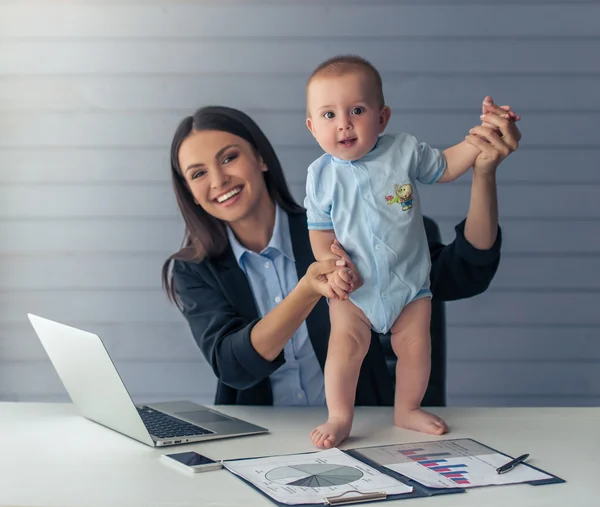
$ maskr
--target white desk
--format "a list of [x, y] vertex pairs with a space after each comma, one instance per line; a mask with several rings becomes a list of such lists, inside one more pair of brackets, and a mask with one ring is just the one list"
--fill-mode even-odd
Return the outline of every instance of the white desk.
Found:
[[[159, 454], [194, 449], [218, 460], [278, 453], [304, 452], [313, 450], [307, 434], [325, 415], [325, 409], [276, 409], [268, 407], [217, 407], [221, 411], [270, 428], [271, 434], [157, 449], [151, 448], [78, 416], [70, 404], [36, 404], [0, 403], [0, 506], [111, 506], [170, 506], [219, 507], [243, 505], [273, 507], [273, 503], [225, 470], [188, 476], [159, 462]], [[380, 503], [386, 505], [508, 507], [576, 506], [583, 507], [598, 505], [600, 461], [600, 408], [446, 408], [434, 410], [452, 427], [449, 437], [470, 437], [510, 454], [530, 453], [532, 463], [567, 480], [565, 484], [540, 486], [518, 485], [472, 489], [463, 494]], [[345, 448], [383, 444], [421, 441], [437, 438], [395, 428], [391, 425], [391, 408], [358, 408], [352, 437]]]

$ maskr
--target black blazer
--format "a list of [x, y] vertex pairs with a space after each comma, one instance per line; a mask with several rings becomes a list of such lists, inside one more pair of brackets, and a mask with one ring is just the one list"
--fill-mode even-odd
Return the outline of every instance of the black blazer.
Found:
[[[285, 362], [283, 351], [274, 361], [268, 362], [256, 352], [250, 341], [250, 331], [259, 319], [249, 282], [234, 257], [230, 247], [218, 259], [199, 262], [175, 261], [173, 268], [173, 281], [182, 305], [182, 312], [189, 324], [194, 338], [219, 380], [214, 404], [272, 405], [273, 401], [269, 376]], [[446, 301], [469, 297], [485, 291], [498, 268], [501, 239], [500, 231], [495, 245], [489, 250], [477, 250], [464, 239], [464, 222], [456, 226], [456, 239], [447, 247], [439, 243], [429, 244], [432, 258], [431, 285], [433, 297]], [[378, 335], [374, 334], [369, 350], [362, 364], [356, 394], [355, 405], [370, 405], [391, 406], [394, 400], [393, 382], [387, 370], [384, 353]], [[322, 369], [326, 358], [330, 328], [328, 308], [325, 300], [321, 299], [306, 320], [309, 336]], [[289, 215], [289, 225], [299, 280], [314, 260], [309, 240], [305, 214]]]

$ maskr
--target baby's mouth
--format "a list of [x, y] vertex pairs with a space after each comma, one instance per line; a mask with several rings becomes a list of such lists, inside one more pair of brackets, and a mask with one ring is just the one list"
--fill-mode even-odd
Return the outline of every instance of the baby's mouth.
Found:
[[345, 147], [349, 147], [355, 144], [357, 140], [357, 138], [349, 138], [338, 141], [340, 142], [338, 143]]

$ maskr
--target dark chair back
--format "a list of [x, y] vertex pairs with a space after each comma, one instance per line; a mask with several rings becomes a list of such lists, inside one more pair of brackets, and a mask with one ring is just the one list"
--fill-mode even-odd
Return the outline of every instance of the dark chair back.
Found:
[[[422, 403], [423, 406], [446, 406], [446, 337], [445, 306], [443, 302], [433, 298], [432, 303], [432, 313], [430, 330], [432, 355], [431, 362], [431, 372], [428, 387]], [[380, 336], [390, 376], [395, 380], [396, 357], [392, 349], [390, 339], [390, 333]], [[441, 236], [438, 225], [430, 218], [424, 217], [426, 233], [429, 242], [441, 242]]]

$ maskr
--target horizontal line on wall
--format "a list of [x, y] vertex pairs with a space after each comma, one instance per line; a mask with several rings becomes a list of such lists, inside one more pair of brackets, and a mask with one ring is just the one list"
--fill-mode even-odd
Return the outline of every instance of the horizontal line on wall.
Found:
[[[179, 221], [181, 217], [177, 214], [171, 215], [146, 215], [142, 216], [132, 215], [88, 216], [59, 215], [49, 216], [30, 216], [0, 217], [0, 223], [5, 222], [34, 222], [73, 221], [96, 222], [100, 221], [113, 222], [125, 220], [145, 223], [146, 222], [164, 221], [168, 222], [173, 221]], [[559, 216], [555, 217], [546, 216], [542, 217], [514, 216], [510, 217], [500, 217], [501, 224], [506, 223], [523, 222], [546, 223], [550, 222], [561, 223], [596, 223], [600, 222], [600, 217], [571, 217], [567, 219]], [[441, 223], [458, 223], [465, 219], [465, 215], [447, 216], [441, 217], [434, 217], [436, 222]]]
[[474, 323], [465, 323], [457, 324], [447, 323], [445, 327], [455, 329], [482, 329], [493, 328], [512, 329], [516, 328], [535, 329], [600, 329], [600, 323], [578, 322], [580, 323], [554, 323], [550, 324], [544, 323], [514, 323], [502, 321], [498, 322]]
[[[170, 145], [162, 145], [151, 144], [147, 145], [69, 145], [49, 146], [29, 145], [7, 146], [0, 145], [0, 152], [5, 151], [21, 151], [25, 150], [32, 151], [55, 151], [78, 150], [82, 151], [87, 150], [106, 150], [121, 151], [144, 150], [166, 151], [170, 150]], [[569, 151], [600, 150], [600, 144], [565, 144], [561, 145], [551, 144], [521, 144], [518, 149], [521, 151], [526, 150], [565, 151]], [[276, 151], [289, 150], [314, 150], [315, 144], [295, 144], [293, 145], [276, 145]], [[450, 146], [439, 145], [438, 148], [444, 149]]]
[[[183, 116], [190, 114], [190, 109], [177, 107], [161, 108], [103, 108], [95, 107], [81, 108], [0, 108], [1, 112], [12, 114], [41, 114], [46, 113], [70, 116], [74, 114], [100, 114], [106, 116], [117, 114], [143, 115], [150, 114], [179, 114]], [[550, 105], [546, 108], [518, 109], [519, 116], [534, 115], [540, 116], [561, 114], [578, 115], [596, 115], [600, 112], [600, 108], [567, 108], [557, 109]], [[438, 107], [426, 108], [412, 108], [387, 104], [392, 110], [407, 114], [439, 115], [473, 114], [473, 108], [442, 108]], [[290, 115], [295, 114], [304, 116], [306, 108], [283, 108], [244, 108], [244, 112], [251, 116], [267, 114], [272, 115]]]
[[[118, 286], [108, 286], [98, 287], [88, 286], [84, 287], [80, 286], [66, 286], [46, 288], [47, 287], [33, 288], [25, 288], [17, 287], [0, 289], [0, 294], [31, 293], [52, 293], [75, 292], [92, 292], [96, 293], [117, 292], [130, 292], [161, 293], [165, 291], [158, 287], [116, 285]], [[537, 287], [525, 288], [518, 287], [496, 288], [492, 287], [486, 290], [486, 293], [531, 294], [600, 294], [600, 287], [596, 288], [582, 287], [568, 287], [564, 288], [558, 287], [548, 287], [541, 288]]]
[[[78, 250], [50, 251], [40, 250], [34, 252], [30, 251], [22, 252], [0, 252], [0, 259], [10, 259], [15, 257], [24, 258], [28, 257], [33, 258], [43, 257], [47, 258], [58, 257], [65, 257], [70, 258], [74, 257], [97, 258], [113, 257], [124, 258], [140, 258], [149, 257], [153, 258], [162, 256], [165, 260], [173, 253], [171, 250], [157, 251], [140, 250], [114, 251], [93, 250], [87, 251]], [[502, 252], [502, 258], [529, 259], [554, 259], [558, 260], [567, 259], [571, 259], [600, 258], [600, 251], [592, 252], [548, 252], [544, 251], [538, 252], [533, 251], [523, 252]]]
[[[0, 180], [0, 186], [30, 188], [38, 185], [62, 187], [69, 186], [87, 186], [96, 188], [113, 186], [118, 187], [154, 187], [171, 186], [171, 181], [168, 172], [164, 179], [127, 180], [102, 180], [98, 181], [70, 180], [51, 180], [37, 179], [34, 181], [4, 181]], [[570, 187], [587, 187], [595, 185], [600, 186], [600, 174], [597, 180], [578, 180], [575, 182], [553, 181], [525, 180], [501, 180], [497, 182], [497, 187], [514, 187], [516, 186], [525, 187], [529, 186], [538, 188], [543, 187], [563, 187], [566, 185]], [[473, 184], [470, 179], [462, 178], [444, 186], [457, 187], [469, 187]], [[290, 177], [287, 185], [305, 183], [302, 181], [297, 181]]]
[[509, 293], [532, 294], [552, 294], [556, 293], [573, 294], [600, 294], [600, 287], [595, 288], [587, 287], [511, 287], [506, 287], [498, 288], [492, 287], [486, 290], [486, 293]]
[[[21, 78], [25, 77], [38, 78], [45, 78], [57, 76], [69, 78], [74, 77], [101, 77], [105, 78], [134, 77], [147, 77], [192, 78], [196, 76], [233, 77], [241, 78], [246, 77], [296, 77], [307, 78], [306, 72], [286, 72], [282, 71], [272, 72], [265, 71], [261, 72], [235, 72], [213, 71], [175, 72], [162, 73], [158, 72], [136, 72], [97, 72], [75, 73], [71, 72], [49, 73], [21, 73], [17, 72], [5, 73], [1, 78]], [[386, 71], [382, 73], [386, 79], [425, 77], [441, 78], [446, 77], [499, 77], [506, 78], [508, 74], [504, 71], [488, 71], [484, 70], [474, 71], [458, 71], [454, 72], [442, 71]], [[580, 71], [511, 71], [510, 77], [514, 79], [522, 77], [530, 77], [568, 79], [586, 77], [600, 77], [600, 72]]]
[[[483, 2], [481, 0], [369, 0], [369, 5], [438, 5], [442, 6], [455, 5], [488, 5], [493, 2]], [[572, 5], [592, 5], [600, 2], [598, 0], [507, 0], [502, 2], [502, 5], [534, 5], [538, 6], [567, 4]], [[294, 6], [294, 2], [278, 0], [254, 0], [247, 2], [240, 0], [202, 0], [203, 5], [221, 6], [226, 5], [237, 5], [247, 3], [254, 5], [276, 5], [280, 7]], [[114, 5], [122, 4], [124, 0], [80, 0], [79, 3], [83, 5]], [[327, 5], [363, 5], [365, 0], [328, 0]], [[156, 0], [128, 0], [127, 5], [162, 5], [168, 2]], [[44, 0], [19, 0], [19, 5], [28, 5], [45, 4]], [[323, 0], [303, 0], [302, 4], [322, 6]], [[13, 4], [15, 0], [0, 0], [0, 5]], [[188, 0], [180, 3], [186, 4]]]
[[320, 42], [359, 41], [371, 42], [414, 41], [426, 42], [431, 41], [449, 42], [456, 41], [495, 41], [526, 42], [533, 41], [537, 42], [574, 41], [600, 41], [600, 36], [586, 35], [488, 35], [473, 35], [355, 35], [351, 37], [347, 35], [320, 35], [316, 37], [312, 35], [233, 35], [183, 36], [179, 35], [171, 36], [96, 36], [90, 37], [76, 36], [70, 37], [0, 36], [0, 43], [5, 42], [46, 43], [88, 43], [139, 42], [143, 43], [166, 42], [269, 42], [281, 42], [312, 43], [316, 40]]
[[588, 251], [584, 252], [534, 252], [536, 251], [520, 252], [510, 252], [506, 253], [502, 252], [502, 258], [524, 258], [545, 259], [570, 259], [593, 258], [600, 258], [600, 251], [592, 252]]
[[[483, 400], [490, 399], [500, 399], [504, 398], [519, 399], [526, 399], [530, 398], [543, 399], [567, 399], [575, 397], [583, 399], [593, 399], [598, 398], [598, 394], [586, 394], [582, 393], [562, 394], [537, 394], [539, 393], [529, 394], [525, 393], [519, 394], [501, 394], [495, 393], [471, 395], [466, 395], [457, 393], [455, 394], [448, 391], [447, 395], [455, 399], [479, 399]], [[547, 408], [559, 408], [551, 406]], [[507, 409], [512, 407], [503, 407]], [[457, 407], [455, 404], [453, 408]]]
[[[553, 364], [557, 365], [578, 363], [585, 364], [591, 364], [600, 363], [600, 359], [592, 359], [586, 358], [576, 359], [572, 358], [557, 360], [550, 360], [531, 358], [525, 358], [503, 359], [499, 360], [486, 358], [470, 359], [471, 360], [457, 359], [448, 359], [448, 364], [465, 364], [470, 363], [497, 364], [502, 363]], [[209, 365], [202, 356], [198, 356], [193, 358], [186, 357], [176, 358], [139, 358], [119, 359], [117, 360], [119, 367], [127, 365], [138, 364], [162, 364], [166, 363], [173, 364], [187, 364], [194, 363]], [[33, 359], [14, 359], [8, 360], [0, 358], [0, 365], [5, 364], [46, 364], [47, 360]]]
[[554, 359], [550, 360], [546, 359], [530, 358], [523, 358], [499, 359], [501, 360], [487, 358], [481, 357], [483, 358], [471, 359], [448, 359], [447, 364], [471, 364], [475, 363], [480, 364], [495, 364], [506, 363], [529, 364], [553, 364], [557, 365], [568, 364], [591, 364], [600, 363], [600, 359], [585, 358], [575, 359], [577, 358]]
[[[578, 329], [593, 330], [600, 329], [600, 323], [557, 323], [553, 324], [545, 323], [512, 323], [503, 321], [495, 323], [466, 323], [458, 324], [446, 323], [447, 329], [459, 330], [464, 329], [487, 329], [491, 328], [512, 329], [538, 329], [542, 330], [555, 329]], [[91, 329], [97, 327], [105, 328], [111, 326], [133, 328], [141, 330], [150, 328], [155, 329], [161, 326], [170, 329], [179, 326], [187, 329], [189, 324], [183, 319], [175, 322], [171, 320], [160, 323], [149, 323], [146, 321], [129, 321], [125, 323], [119, 322], [106, 322], [102, 321], [98, 322], [87, 320], [83, 321], [79, 320], [70, 320], [69, 324], [78, 327]], [[19, 322], [0, 323], [0, 330], [22, 330], [31, 328], [31, 324], [26, 320]]]
[[[585, 358], [577, 359], [573, 358], [557, 360], [551, 360], [532, 358], [497, 359], [481, 358], [467, 360], [463, 359], [448, 359], [447, 364], [496, 364], [505, 363], [528, 364], [553, 364], [557, 365], [570, 364], [593, 364], [600, 363], [600, 359], [595, 359]], [[137, 359], [133, 358], [127, 359], [117, 359], [119, 366], [131, 364], [162, 364], [166, 363], [173, 364], [208, 364], [202, 356], [198, 356], [193, 358], [188, 357], [172, 358], [143, 358]], [[5, 364], [31, 364], [35, 363], [44, 364], [47, 362], [36, 359], [20, 359], [8, 360], [0, 358], [0, 365]]]
[[[201, 391], [196, 391], [192, 393], [159, 393], [155, 392], [149, 393], [140, 393], [136, 392], [133, 396], [136, 403], [143, 402], [147, 400], [156, 400], [161, 399], [161, 401], [178, 400], [186, 399], [191, 400], [207, 397], [214, 398], [214, 389], [211, 385], [211, 390]], [[66, 402], [71, 403], [68, 393], [62, 389], [58, 392], [43, 392], [39, 393], [33, 392], [28, 392], [24, 394], [20, 392], [8, 391], [2, 391], [0, 388], [0, 397], [3, 401], [22, 402], [36, 402], [39, 400], [58, 397], [62, 397]]]
[[[109, 108], [93, 106], [77, 108], [41, 108], [37, 107], [23, 108], [0, 107], [0, 112], [8, 114], [62, 114], [68, 116], [75, 114], [102, 114], [107, 116], [114, 114], [180, 114], [182, 117], [188, 115], [192, 112], [190, 108]], [[518, 109], [517, 113], [523, 117], [536, 115], [541, 116], [562, 114], [577, 115], [596, 115], [600, 113], [600, 108], [578, 108], [553, 108], [550, 104], [547, 108], [529, 109]], [[393, 111], [405, 114], [411, 114], [434, 115], [438, 116], [445, 115], [473, 114], [473, 108], [442, 108], [438, 107], [432, 108], [408, 108], [388, 104]], [[295, 114], [304, 116], [306, 109], [298, 108], [291, 109], [275, 108], [244, 108], [244, 112], [251, 116], [265, 114], [275, 115], [280, 114], [284, 115]]]
[[[127, 359], [123, 360], [117, 359], [117, 363], [119, 367], [134, 364], [162, 364], [166, 363], [173, 364], [189, 364], [191, 363], [205, 365], [209, 366], [203, 356], [197, 356], [194, 358], [167, 358], [169, 359], [153, 358]], [[0, 365], [5, 364], [26, 364], [30, 365], [35, 364], [47, 364], [47, 360], [31, 359], [22, 359], [6, 360], [0, 358]]]
[[[166, 321], [162, 323], [158, 322], [150, 323], [146, 321], [134, 321], [122, 322], [118, 321], [98, 322], [89, 320], [83, 321], [69, 321], [69, 323], [74, 322], [76, 326], [81, 326], [85, 328], [99, 327], [103, 328], [112, 327], [118, 328], [122, 327], [139, 329], [141, 330], [150, 328], [154, 330], [162, 326], [168, 330], [172, 330], [178, 326], [187, 329], [189, 328], [188, 323], [183, 318], [178, 322]], [[13, 331], [17, 330], [32, 329], [30, 322], [26, 319], [20, 322], [0, 322], [0, 330], [9, 330]]]

